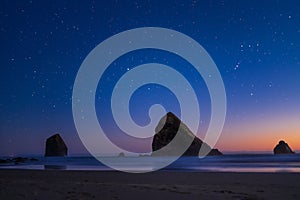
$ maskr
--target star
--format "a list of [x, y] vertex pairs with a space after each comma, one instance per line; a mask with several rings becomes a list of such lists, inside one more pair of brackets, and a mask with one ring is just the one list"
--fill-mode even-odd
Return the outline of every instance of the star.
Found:
[[240, 66], [238, 65], [241, 63], [237, 63], [234, 68], [234, 70], [238, 70]]

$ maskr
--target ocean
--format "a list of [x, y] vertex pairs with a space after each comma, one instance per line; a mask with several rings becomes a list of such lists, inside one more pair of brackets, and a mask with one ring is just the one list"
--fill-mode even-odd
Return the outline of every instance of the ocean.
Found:
[[[192, 172], [196, 171], [201, 172], [300, 172], [300, 154], [288, 155], [256, 154], [230, 154], [232, 155], [214, 156], [208, 156], [204, 158], [192, 157], [181, 157], [171, 164], [161, 170], [172, 171], [170, 170]], [[8, 163], [0, 164], [0, 168], [13, 169], [28, 169], [51, 170], [93, 170], [104, 171], [115, 170], [103, 164], [93, 157], [87, 156], [50, 157], [35, 156], [37, 161], [28, 160], [24, 162], [15, 164], [14, 162]], [[114, 163], [114, 165], [126, 171], [139, 171], [141, 172], [151, 170], [151, 167], [164, 162], [169, 158], [163, 157], [154, 157], [147, 156], [143, 157], [105, 157], [106, 160]], [[3, 157], [2, 159], [7, 159], [7, 157]]]

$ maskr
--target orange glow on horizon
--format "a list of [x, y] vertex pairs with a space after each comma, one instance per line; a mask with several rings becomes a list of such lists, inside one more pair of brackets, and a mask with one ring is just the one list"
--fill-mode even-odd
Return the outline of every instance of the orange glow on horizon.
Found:
[[216, 145], [216, 148], [218, 148], [222, 151], [268, 151], [272, 152], [274, 148], [280, 140], [284, 140], [294, 151], [300, 150], [300, 128], [299, 117], [291, 116], [278, 118], [280, 117], [274, 117], [269, 119], [263, 120], [254, 120], [232, 125], [225, 125], [223, 132]]

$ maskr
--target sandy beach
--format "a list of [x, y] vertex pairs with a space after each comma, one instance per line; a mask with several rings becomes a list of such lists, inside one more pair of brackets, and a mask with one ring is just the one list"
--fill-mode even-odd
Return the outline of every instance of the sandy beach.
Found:
[[144, 174], [133, 174], [109, 171], [70, 171], [48, 170], [16, 170], [0, 169], [0, 199], [10, 200], [11, 199], [42, 199], [46, 200], [61, 199], [73, 200], [78, 199], [141, 199], [145, 200], [170, 199], [174, 200], [177, 199], [300, 199], [300, 173], [221, 173], [199, 172], [182, 172], [162, 171]]

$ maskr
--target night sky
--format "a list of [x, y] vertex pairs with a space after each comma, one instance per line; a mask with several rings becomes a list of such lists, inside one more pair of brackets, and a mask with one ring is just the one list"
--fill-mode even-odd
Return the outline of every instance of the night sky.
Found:
[[[227, 97], [227, 115], [224, 129], [216, 147], [223, 151], [267, 151], [271, 152], [280, 139], [284, 139], [294, 150], [300, 150], [300, 1], [295, 1], [147, 1], [7, 1], [0, 1], [1, 94], [0, 107], [0, 155], [35, 154], [43, 154], [45, 139], [56, 132], [60, 133], [69, 147], [70, 154], [87, 153], [77, 134], [72, 115], [72, 91], [76, 75], [83, 61], [90, 51], [107, 38], [126, 30], [141, 27], [163, 27], [181, 32], [191, 37], [203, 46], [214, 60], [223, 78]], [[111, 91], [119, 77], [137, 65], [152, 62], [156, 62], [168, 65], [181, 72], [195, 89], [201, 109], [201, 121], [198, 136], [202, 137], [208, 125], [210, 117], [210, 103], [208, 91], [201, 77], [195, 73], [189, 63], [174, 54], [158, 50], [150, 49], [132, 52], [122, 56], [111, 65], [100, 80], [97, 90], [95, 101], [99, 122], [109, 133], [109, 137], [132, 150], [140, 152], [146, 151], [147, 147], [137, 143], [124, 141], [114, 124], [108, 109], [100, 109], [109, 106]], [[131, 115], [137, 124], [144, 125], [148, 123], [148, 108], [155, 103], [160, 103], [168, 110], [180, 115], [179, 103], [167, 88], [152, 84], [139, 88], [132, 97], [130, 104]]]

